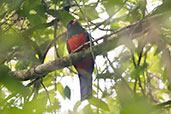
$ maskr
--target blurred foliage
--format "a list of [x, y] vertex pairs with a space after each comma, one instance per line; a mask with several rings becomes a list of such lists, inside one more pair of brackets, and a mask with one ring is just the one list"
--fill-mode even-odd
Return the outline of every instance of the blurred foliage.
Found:
[[[75, 18], [79, 18], [80, 23], [84, 25], [85, 28], [90, 29], [91, 33], [96, 32], [96, 30], [100, 30], [102, 32], [106, 31], [107, 34], [133, 23], [147, 18], [151, 16], [157, 15], [168, 12], [168, 15], [160, 16], [157, 19], [150, 22], [153, 26], [147, 33], [133, 40], [124, 41], [124, 45], [119, 46], [112, 51], [99, 57], [104, 60], [96, 60], [105, 62], [93, 71], [94, 78], [98, 79], [100, 84], [93, 82], [93, 96], [84, 106], [81, 101], [77, 101], [73, 107], [73, 110], [65, 110], [66, 113], [73, 114], [147, 114], [171, 114], [170, 103], [166, 101], [171, 99], [170, 93], [171, 87], [171, 16], [169, 11], [171, 10], [171, 0], [143, 0], [61, 0], [0, 0], [0, 89], [0, 114], [23, 114], [61, 113], [62, 105], [63, 101], [72, 100], [72, 90], [70, 86], [62, 83], [61, 79], [70, 76], [75, 76], [74, 73], [67, 69], [63, 69], [50, 73], [42, 79], [42, 86], [38, 90], [38, 94], [32, 91], [34, 87], [35, 80], [22, 81], [8, 75], [9, 71], [28, 69], [53, 59], [65, 56], [67, 55], [65, 34], [58, 38], [58, 36], [66, 31], [66, 26], [69, 21]], [[127, 35], [125, 40], [131, 37], [131, 35]], [[46, 54], [50, 50], [51, 54]]]

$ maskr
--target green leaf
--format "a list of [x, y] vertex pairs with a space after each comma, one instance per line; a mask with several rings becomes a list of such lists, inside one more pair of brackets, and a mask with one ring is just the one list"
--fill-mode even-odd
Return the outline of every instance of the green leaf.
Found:
[[[87, 17], [91, 20], [97, 19], [99, 17], [97, 11], [95, 10], [96, 6], [91, 6], [87, 5], [82, 9]], [[83, 18], [82, 16], [83, 16], [80, 12], [78, 15]]]
[[46, 92], [42, 92], [44, 93], [40, 95], [39, 94], [37, 98], [32, 100], [28, 102], [29, 101], [26, 101], [24, 106], [23, 107], [22, 112], [28, 114], [33, 114], [33, 109], [36, 113], [41, 114], [45, 111], [48, 98], [47, 97]]
[[32, 25], [36, 25], [41, 23], [45, 23], [47, 19], [47, 16], [45, 14], [45, 9], [41, 2], [38, 0], [33, 0], [35, 1], [31, 0], [25, 0], [25, 1], [23, 5], [23, 9], [19, 10], [17, 10], [17, 12], [19, 15], [20, 16], [24, 16], [24, 17], [26, 16]]
[[108, 107], [107, 103], [106, 103], [100, 99], [95, 98], [97, 97], [91, 97], [93, 98], [88, 100], [90, 104], [96, 107], [98, 107], [106, 111], [109, 111], [109, 107]]
[[[12, 11], [18, 9], [23, 2], [25, 0], [14, 0], [16, 1], [12, 0], [7, 0], [4, 2], [8, 3], [8, 9], [9, 7], [8, 11]], [[2, 1], [3, 0], [1, 0], [1, 1]], [[6, 8], [7, 10], [7, 7]]]
[[[6, 34], [0, 33], [0, 47], [1, 45], [0, 49], [0, 53], [2, 52], [6, 52], [14, 46], [19, 45], [21, 44], [19, 43], [23, 43], [23, 41], [19, 35], [15, 33]], [[2, 55], [4, 54], [0, 54], [0, 57]], [[13, 36], [12, 38], [10, 37]]]
[[28, 18], [31, 24], [33, 25], [37, 25], [41, 23], [45, 22], [45, 21], [44, 17], [43, 19], [41, 15], [37, 14], [31, 14], [27, 16], [29, 17]]
[[47, 112], [52, 113], [52, 112], [60, 109], [61, 108], [60, 101], [59, 103], [58, 99], [56, 99], [53, 104], [54, 105], [49, 105], [47, 108]]
[[77, 101], [75, 105], [74, 104], [73, 112], [77, 112], [78, 108], [81, 104], [81, 101]]
[[109, 15], [110, 16], [114, 15], [116, 13], [123, 3], [123, 1], [121, 0], [103, 0], [102, 3], [106, 10]]
[[65, 100], [64, 89], [61, 83], [59, 82], [57, 85], [57, 89], [58, 91]]
[[3, 65], [0, 65], [0, 83], [3, 84], [7, 89], [8, 87], [8, 90], [15, 94], [19, 93], [25, 97], [30, 93], [29, 89], [22, 85], [20, 81], [18, 79], [8, 75], [8, 73], [10, 70], [7, 66]]
[[61, 43], [57, 49], [58, 51], [59, 56], [65, 56], [66, 52], [65, 50], [64, 52], [66, 45], [66, 43], [64, 42], [62, 43]]
[[162, 74], [162, 80], [164, 84], [167, 80], [167, 73], [166, 69], [165, 69]]
[[111, 24], [111, 29], [116, 29], [120, 28], [120, 26], [118, 22], [115, 22]]
[[129, 103], [128, 101], [124, 107], [123, 105], [123, 109], [122, 107], [120, 114], [151, 114], [151, 112], [155, 110], [154, 106], [153, 106], [147, 102], [146, 101], [144, 98], [138, 97], [140, 98], [136, 98], [132, 99]]
[[[22, 114], [22, 110], [16, 107], [10, 107], [8, 108], [3, 108], [3, 110], [0, 111], [1, 112], [2, 111], [2, 113], [0, 114]], [[29, 113], [24, 113], [27, 114]]]
[[64, 95], [69, 99], [70, 99], [71, 93], [71, 91], [69, 87], [67, 85], [64, 89]]
[[60, 20], [64, 26], [68, 26], [67, 25], [70, 21], [74, 19], [74, 17], [68, 12], [64, 10], [59, 10], [54, 13], [52, 14], [56, 14], [55, 15], [59, 20], [60, 18]]
[[[151, 57], [151, 61], [149, 61], [149, 65], [148, 70], [151, 72], [158, 73], [162, 73], [162, 69], [161, 68], [162, 64], [161, 60], [161, 56], [159, 55], [154, 56], [154, 55], [149, 56]], [[155, 52], [154, 51], [154, 53], [155, 53]]]
[[85, 106], [83, 110], [84, 114], [93, 114], [93, 112], [89, 104], [86, 106]]

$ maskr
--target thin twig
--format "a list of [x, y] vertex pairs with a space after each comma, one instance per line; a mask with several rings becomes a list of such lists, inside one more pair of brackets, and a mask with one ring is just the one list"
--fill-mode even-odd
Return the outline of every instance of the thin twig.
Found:
[[52, 106], [51, 100], [49, 94], [48, 90], [47, 89], [43, 83], [42, 78], [40, 82], [46, 92], [47, 96], [49, 100], [50, 105]]
[[[146, 93], [146, 87], [147, 81], [145, 77], [145, 73], [144, 76], [144, 93]], [[144, 63], [143, 63], [145, 66], [147, 57], [148, 49], [145, 53], [144, 59]], [[144, 72], [147, 72], [147, 68], [146, 71]], [[147, 75], [147, 74], [146, 73], [146, 75]]]
[[[139, 85], [144, 96], [145, 96], [144, 90], [142, 86], [140, 76], [138, 74]], [[143, 52], [143, 47], [142, 49], [139, 56], [138, 64], [137, 64], [139, 68], [141, 60]]]
[[[113, 65], [112, 63], [108, 57], [107, 55], [106, 57], [110, 65], [114, 72], [115, 70], [116, 72], [116, 70]], [[132, 91], [125, 79], [121, 76], [120, 77], [120, 78], [127, 86], [130, 91]], [[115, 78], [114, 77], [114, 79], [115, 79]], [[116, 83], [116, 80], [115, 81]]]

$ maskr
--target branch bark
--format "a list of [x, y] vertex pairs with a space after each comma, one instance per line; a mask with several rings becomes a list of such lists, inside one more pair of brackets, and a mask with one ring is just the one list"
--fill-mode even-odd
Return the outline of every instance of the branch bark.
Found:
[[[155, 32], [149, 30], [153, 28], [153, 24], [149, 23], [153, 20], [168, 14], [169, 14], [170, 11], [162, 14], [155, 15], [144, 20], [139, 22], [134, 23], [128, 26], [122, 28], [116, 31], [111, 32], [111, 34], [107, 35], [104, 36], [96, 40], [104, 39], [104, 38], [108, 39], [104, 42], [100, 44], [93, 46], [92, 48], [95, 56], [100, 55], [102, 55], [122, 44], [126, 44], [128, 40], [131, 40], [136, 38], [147, 33], [150, 34], [152, 34], [148, 32]], [[87, 50], [71, 54], [62, 58], [39, 65], [36, 67], [19, 71], [13, 71], [8, 73], [13, 76], [22, 80], [27, 80], [36, 78], [44, 76], [50, 72], [70, 66], [72, 60], [72, 64], [75, 64], [79, 62], [87, 59], [91, 57], [92, 56], [91, 53], [90, 49], [87, 49]], [[128, 39], [128, 37], [130, 33], [132, 34], [131, 37], [131, 39]]]
[[168, 101], [155, 105], [158, 107], [160, 107], [171, 106], [171, 100], [168, 100]]
[[[73, 65], [83, 60], [85, 60], [91, 57], [91, 53], [90, 49], [87, 49], [87, 50], [75, 53], [73, 53], [69, 55], [59, 59], [52, 61], [50, 61], [46, 63], [39, 65], [36, 67], [29, 69], [27, 69], [19, 71], [14, 71], [10, 72], [10, 76], [11, 75], [22, 80], [25, 80], [37, 78], [46, 75], [48, 73], [71, 65], [70, 62], [71, 60]], [[117, 42], [118, 38], [119, 37], [116, 37], [111, 39], [107, 41], [109, 42], [102, 43], [93, 47], [93, 51], [95, 55], [99, 55], [107, 52], [117, 46], [112, 44], [117, 44], [114, 42]], [[105, 51], [104, 49], [105, 47]]]

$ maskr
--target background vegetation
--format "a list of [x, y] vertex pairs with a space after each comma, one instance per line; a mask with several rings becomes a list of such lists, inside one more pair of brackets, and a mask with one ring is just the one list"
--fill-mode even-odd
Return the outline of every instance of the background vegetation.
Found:
[[[0, 0], [0, 89], [0, 114], [18, 114], [22, 113], [29, 114], [34, 113], [36, 114], [49, 113], [90, 114], [163, 114], [171, 114], [171, 108], [170, 92], [171, 86], [171, 6], [171, 0], [82, 0]], [[36, 70], [36, 66], [46, 63], [50, 60], [58, 59], [68, 55], [66, 48], [66, 26], [68, 22], [75, 18], [79, 18], [79, 22], [84, 26], [91, 35], [96, 47], [102, 42], [108, 47], [101, 47], [96, 60], [97, 63], [93, 75], [94, 80], [93, 85], [93, 98], [87, 101], [83, 104], [79, 101], [75, 103], [72, 110], [65, 109], [63, 112], [61, 105], [63, 101], [72, 98], [72, 92], [69, 86], [65, 86], [60, 80], [67, 77], [74, 77], [76, 72], [73, 67], [61, 69], [42, 75], [42, 72], [38, 72], [36, 76], [27, 75], [23, 80], [10, 75], [11, 71], [19, 71], [32, 68]], [[116, 38], [118, 42], [107, 43], [111, 38]], [[50, 49], [52, 54], [47, 54]]]

